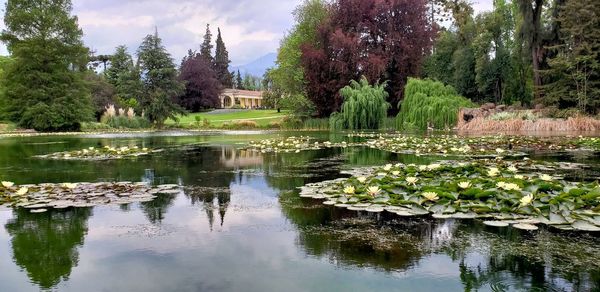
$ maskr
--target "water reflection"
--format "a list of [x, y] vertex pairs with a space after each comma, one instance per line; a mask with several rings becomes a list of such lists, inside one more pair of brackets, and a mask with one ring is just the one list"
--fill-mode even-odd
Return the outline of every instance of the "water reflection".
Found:
[[77, 266], [79, 259], [78, 248], [83, 245], [85, 236], [87, 232], [87, 221], [93, 212], [88, 208], [79, 208], [62, 211], [50, 211], [46, 213], [38, 214], [31, 213], [27, 210], [19, 209], [14, 211], [14, 217], [5, 226], [6, 230], [12, 237], [11, 241], [13, 253], [13, 258], [16, 264], [27, 272], [30, 280], [44, 289], [48, 289], [69, 278], [73, 267]]
[[[139, 270], [149, 273], [146, 289], [156, 291], [176, 287], [191, 290], [210, 287], [233, 291], [306, 290], [331, 291], [341, 287], [359, 290], [477, 290], [588, 291], [600, 288], [600, 239], [588, 236], [563, 234], [541, 231], [532, 235], [510, 229], [495, 229], [473, 222], [397, 218], [387, 214], [374, 215], [324, 207], [317, 201], [299, 198], [296, 188], [307, 183], [340, 177], [339, 171], [348, 165], [380, 165], [389, 161], [424, 164], [434, 158], [392, 154], [368, 148], [327, 149], [297, 153], [267, 154], [240, 149], [232, 142], [211, 146], [198, 143], [210, 138], [184, 137], [150, 137], [142, 139], [149, 147], [167, 149], [160, 154], [121, 161], [87, 162], [51, 162], [28, 159], [16, 160], [13, 155], [27, 155], [67, 147], [81, 148], [98, 143], [139, 143], [129, 138], [123, 141], [74, 140], [67, 143], [19, 146], [6, 153], [0, 141], [0, 167], [12, 167], [33, 182], [117, 180], [143, 181], [152, 184], [175, 183], [183, 187], [181, 194], [162, 195], [152, 202], [96, 209], [94, 218], [90, 209], [77, 209], [33, 215], [25, 210], [15, 210], [5, 227], [11, 241], [14, 263], [25, 271], [32, 282], [44, 289], [79, 291], [87, 287], [108, 290], [141, 290], [131, 282], [142, 281]], [[127, 283], [114, 284], [106, 279], [117, 279]], [[89, 223], [90, 233], [84, 243]], [[76, 266], [81, 273], [71, 273]], [[5, 287], [0, 280], [0, 291]]]

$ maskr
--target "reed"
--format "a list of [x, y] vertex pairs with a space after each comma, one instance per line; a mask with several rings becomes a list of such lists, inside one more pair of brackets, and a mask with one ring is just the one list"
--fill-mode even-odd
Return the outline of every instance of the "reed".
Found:
[[600, 131], [600, 120], [589, 117], [575, 117], [566, 119], [558, 119], [542, 118], [535, 120], [526, 120], [519, 118], [499, 121], [482, 118], [476, 118], [466, 123], [461, 124], [457, 129], [460, 132], [489, 132], [491, 133], [502, 132], [583, 132]]

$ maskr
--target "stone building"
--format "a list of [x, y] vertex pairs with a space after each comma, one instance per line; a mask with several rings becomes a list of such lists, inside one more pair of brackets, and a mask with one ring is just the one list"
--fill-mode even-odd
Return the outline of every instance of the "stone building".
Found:
[[219, 97], [221, 102], [221, 108], [232, 108], [236, 103], [243, 108], [260, 108], [263, 106], [262, 95], [262, 91], [255, 91], [232, 89], [225, 89]]

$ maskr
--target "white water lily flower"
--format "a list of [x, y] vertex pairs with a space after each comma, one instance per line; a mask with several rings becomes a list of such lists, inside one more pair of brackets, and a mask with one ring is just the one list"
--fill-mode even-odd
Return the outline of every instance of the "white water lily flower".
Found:
[[357, 179], [359, 182], [364, 184], [366, 182], [367, 178], [363, 176], [359, 177]]
[[421, 195], [426, 199], [430, 201], [437, 201], [439, 198], [438, 194], [434, 192], [425, 192]]
[[517, 179], [524, 179], [524, 176], [522, 175], [515, 175], [514, 178]]
[[354, 194], [355, 192], [355, 188], [352, 186], [348, 186], [346, 187], [345, 187], [343, 191], [344, 191], [345, 194]]
[[496, 186], [498, 188], [503, 188], [501, 189], [505, 188], [506, 184], [506, 182], [501, 181], [497, 183]]
[[89, 147], [88, 150], [90, 151], [92, 151], [96, 148], [92, 147]]
[[149, 150], [147, 149], [149, 148], [142, 148], [142, 152], [143, 150], [144, 152]]
[[499, 154], [501, 154], [505, 152], [505, 150], [500, 148], [497, 148], [495, 151]]
[[406, 183], [407, 182], [410, 184], [415, 185], [418, 180], [418, 178], [414, 177], [406, 177], [405, 181], [406, 179]]
[[[394, 165], [395, 167], [400, 168], [402, 166], [401, 163], [398, 163]], [[414, 166], [413, 164], [412, 166]]]
[[521, 206], [526, 206], [532, 203], [533, 199], [534, 199], [533, 194], [528, 194], [520, 199]]
[[63, 183], [62, 186], [68, 189], [75, 189], [77, 186], [77, 184], [73, 183]]
[[21, 188], [15, 193], [20, 196], [21, 196], [26, 194], [29, 190], [28, 188], [24, 187]]
[[392, 164], [388, 164], [384, 166], [383, 170], [388, 171], [390, 171], [393, 166]]
[[552, 176], [545, 174], [544, 174], [540, 176], [540, 179], [544, 181], [551, 181], [553, 180]]
[[505, 184], [505, 185], [504, 189], [507, 190], [521, 191], [521, 189], [519, 185], [512, 183], [509, 183]]
[[439, 164], [430, 164], [432, 165], [428, 165], [427, 168], [429, 170], [435, 170], [441, 167], [441, 165]]
[[2, 181], [1, 183], [4, 188], [10, 188], [15, 185], [14, 184], [13, 182], [6, 181]]
[[372, 186], [368, 188], [367, 187], [367, 191], [369, 195], [373, 196], [377, 195], [380, 191], [380, 188], [377, 186]]
[[471, 185], [471, 183], [466, 181], [462, 181], [464, 182], [459, 182], [458, 185], [460, 188], [465, 189], [469, 188]]
[[420, 171], [425, 171], [427, 168], [428, 167], [424, 165], [420, 165], [419, 168]]
[[518, 170], [515, 166], [512, 165], [508, 167], [507, 170], [514, 173], [515, 172], [519, 171]]
[[487, 174], [489, 175], [487, 176], [493, 177], [497, 176], [500, 172], [498, 168], [492, 167], [493, 168], [489, 168]]
[[378, 176], [387, 176], [387, 173], [381, 172], [377, 173]]

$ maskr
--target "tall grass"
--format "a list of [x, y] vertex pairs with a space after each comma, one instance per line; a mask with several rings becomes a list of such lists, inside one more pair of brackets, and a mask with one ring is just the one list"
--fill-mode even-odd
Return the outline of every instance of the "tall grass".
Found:
[[400, 103], [401, 110], [397, 117], [397, 128], [401, 130], [410, 130], [415, 129], [424, 130], [430, 127], [438, 129], [448, 129], [456, 126], [458, 119], [458, 113], [460, 108], [477, 106], [473, 102], [459, 95], [453, 87], [449, 86], [445, 86], [440, 82], [429, 80], [422, 80], [410, 78], [405, 88], [405, 93], [404, 100]]
[[329, 130], [330, 126], [330, 124], [329, 119], [325, 118], [313, 118], [309, 119], [306, 119], [303, 123], [303, 129], [312, 130]]
[[458, 129], [461, 132], [509, 132], [513, 133], [518, 132], [579, 132], [600, 131], [600, 120], [589, 117], [573, 117], [575, 118], [561, 119], [553, 119], [545, 118], [534, 120], [525, 120], [521, 118], [500, 121], [482, 118], [476, 118], [466, 123], [459, 126]]

